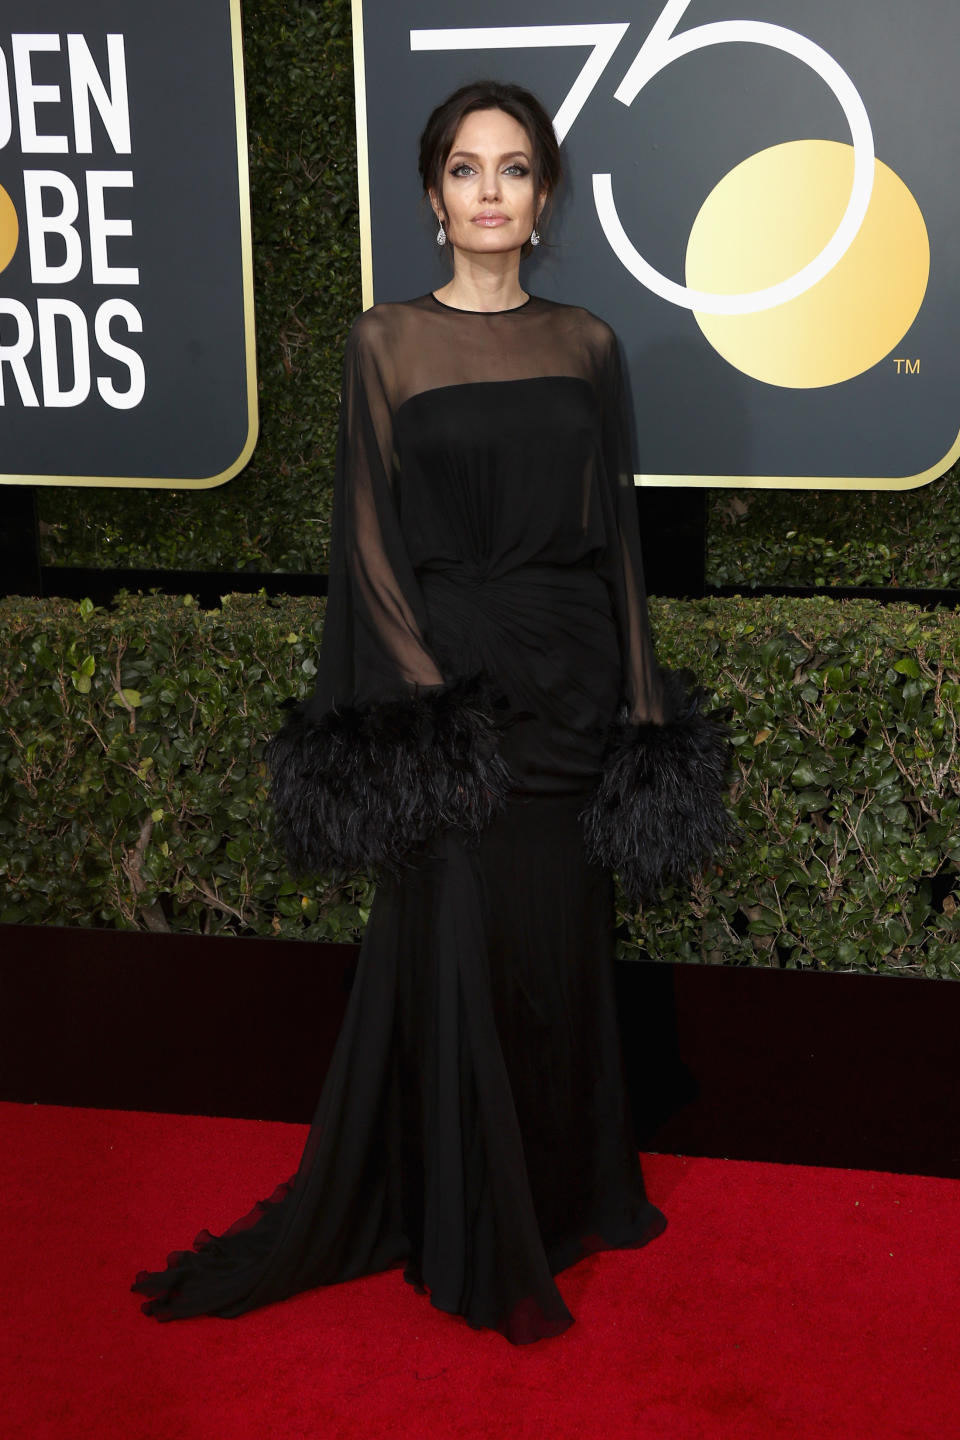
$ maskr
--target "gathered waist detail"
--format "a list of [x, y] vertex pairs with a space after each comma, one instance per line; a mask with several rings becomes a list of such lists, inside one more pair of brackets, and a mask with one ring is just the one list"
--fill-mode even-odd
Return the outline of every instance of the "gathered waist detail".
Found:
[[618, 705], [621, 669], [618, 639], [608, 585], [589, 556], [574, 563], [532, 562], [496, 569], [472, 563], [425, 567], [419, 574], [427, 617], [427, 642], [443, 674], [453, 676], [481, 672], [489, 676], [506, 703], [501, 709], [513, 722], [501, 741], [502, 756], [515, 781], [517, 795], [574, 795], [597, 783], [605, 733]]
[[576, 582], [585, 574], [595, 574], [594, 557], [590, 554], [574, 562], [530, 561], [503, 569], [491, 568], [487, 563], [461, 560], [447, 563], [432, 562], [417, 569], [417, 577], [422, 585], [437, 580], [451, 585], [472, 588], [489, 584], [531, 581], [535, 583], [562, 584], [567, 577]]

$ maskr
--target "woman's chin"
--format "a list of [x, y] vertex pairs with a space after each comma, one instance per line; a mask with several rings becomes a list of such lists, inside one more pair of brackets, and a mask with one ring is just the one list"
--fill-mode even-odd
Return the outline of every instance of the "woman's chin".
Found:
[[484, 254], [510, 254], [520, 250], [524, 239], [508, 232], [507, 226], [488, 229], [474, 227], [460, 239], [451, 239], [455, 248], [465, 253]]

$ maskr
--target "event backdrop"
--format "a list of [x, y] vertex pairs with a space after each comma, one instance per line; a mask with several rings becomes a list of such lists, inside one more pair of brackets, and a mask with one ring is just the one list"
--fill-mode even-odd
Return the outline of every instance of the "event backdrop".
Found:
[[211, 486], [231, 478], [253, 453], [257, 423], [247, 162], [238, 0], [164, 0], [161, 6], [114, 0], [7, 0], [0, 32], [0, 421], [3, 479], [9, 483]]
[[954, 69], [960, 48], [960, 5], [947, 0], [703, 0], [615, 0], [601, 11], [579, 0], [353, 0], [365, 304], [422, 293], [444, 282], [431, 211], [418, 203], [415, 142], [431, 107], [457, 85], [483, 75], [516, 81], [541, 96], [561, 138], [569, 178], [540, 249], [524, 271], [524, 284], [542, 296], [585, 305], [614, 324], [625, 347], [633, 388], [643, 483], [900, 489], [934, 480], [960, 456], [960, 268], [957, 257], [960, 193], [956, 180], [960, 116]]

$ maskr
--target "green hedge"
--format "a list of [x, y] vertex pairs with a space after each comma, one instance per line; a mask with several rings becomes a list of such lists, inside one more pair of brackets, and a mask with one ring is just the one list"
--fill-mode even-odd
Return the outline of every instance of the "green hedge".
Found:
[[[323, 601], [228, 596], [219, 610], [202, 611], [187, 597], [121, 597], [113, 611], [62, 601], [1, 601], [3, 720], [0, 733], [0, 921], [350, 940], [363, 930], [373, 891], [364, 878], [299, 886], [288, 876], [269, 833], [262, 745], [278, 722], [278, 702], [311, 687]], [[638, 915], [623, 915], [622, 952], [660, 959], [960, 977], [960, 613], [856, 602], [765, 598], [653, 604], [659, 652], [664, 664], [693, 666], [735, 718], [736, 762], [729, 803], [742, 834], [722, 865]]]
[[960, 468], [959, 464], [933, 483], [908, 491], [854, 491], [710, 490], [706, 576], [708, 583], [749, 588], [771, 586], [960, 589]]

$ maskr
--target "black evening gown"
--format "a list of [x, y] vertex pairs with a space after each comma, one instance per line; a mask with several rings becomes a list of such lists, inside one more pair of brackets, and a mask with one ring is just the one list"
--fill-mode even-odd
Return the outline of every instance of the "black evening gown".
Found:
[[296, 706], [269, 747], [275, 814], [293, 864], [309, 871], [372, 865], [379, 880], [347, 1013], [297, 1172], [219, 1237], [202, 1230], [191, 1250], [171, 1253], [165, 1270], [136, 1276], [144, 1311], [163, 1321], [206, 1313], [231, 1317], [304, 1290], [395, 1266], [438, 1307], [522, 1343], [563, 1331], [573, 1320], [552, 1277], [597, 1248], [644, 1246], [667, 1222], [646, 1196], [626, 1095], [613, 989], [613, 866], [643, 889], [653, 848], [667, 873], [709, 848], [721, 831], [719, 742], [689, 694], [655, 663], [647, 623], [624, 392], [614, 332], [591, 312], [532, 296], [516, 308], [492, 313], [455, 310], [430, 295], [372, 307], [355, 321], [345, 353], [327, 616], [314, 697]]

